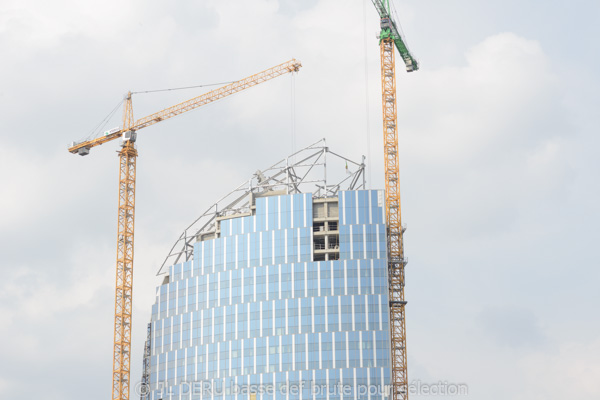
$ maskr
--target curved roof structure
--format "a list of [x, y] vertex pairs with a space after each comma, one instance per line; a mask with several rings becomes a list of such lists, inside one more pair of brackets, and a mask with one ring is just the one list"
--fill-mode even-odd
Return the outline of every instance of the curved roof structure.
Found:
[[[300, 193], [312, 193], [315, 198], [333, 197], [341, 190], [353, 190], [366, 189], [364, 155], [360, 163], [349, 159], [331, 151], [326, 145], [325, 138], [306, 147], [262, 170], [258, 170], [248, 179], [210, 206], [183, 231], [172, 247], [157, 274], [163, 274], [163, 267], [190, 260], [193, 254], [193, 246], [196, 241], [218, 235], [218, 224], [221, 220], [244, 216], [252, 215], [256, 198], [276, 195]], [[335, 182], [327, 181], [328, 164], [339, 164], [330, 176], [340, 176]]]

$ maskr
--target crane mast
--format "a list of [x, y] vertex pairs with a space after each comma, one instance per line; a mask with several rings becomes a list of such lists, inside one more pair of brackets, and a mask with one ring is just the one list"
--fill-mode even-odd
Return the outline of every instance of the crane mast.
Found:
[[134, 239], [135, 198], [137, 149], [135, 147], [135, 131], [128, 130], [133, 123], [133, 116], [131, 92], [129, 92], [124, 104], [124, 112], [123, 129], [129, 132], [128, 139], [124, 141], [119, 154], [120, 167], [119, 172], [118, 228], [117, 243], [116, 277], [113, 356], [113, 376], [112, 399], [129, 399], [130, 387], [131, 324], [132, 320], [132, 306]]
[[396, 23], [391, 16], [389, 4], [389, 0], [372, 0], [380, 16], [381, 31], [380, 38], [381, 77], [384, 142], [386, 221], [388, 232], [388, 295], [390, 314], [391, 378], [392, 394], [392, 400], [404, 400], [408, 398], [405, 309], [406, 303], [404, 290], [405, 286], [405, 267], [407, 262], [404, 256], [403, 237], [404, 229], [402, 225], [399, 170], [397, 120], [397, 94], [395, 76], [395, 48], [399, 51], [408, 72], [418, 70], [418, 64], [408, 49]]
[[130, 393], [130, 369], [133, 277], [136, 165], [138, 153], [135, 144], [138, 130], [149, 126], [218, 100], [285, 74], [299, 71], [302, 63], [293, 59], [286, 62], [241, 80], [232, 83], [153, 114], [134, 122], [133, 115], [131, 92], [127, 95], [124, 104], [123, 123], [121, 129], [98, 138], [80, 143], [73, 142], [68, 150], [73, 154], [88, 155], [91, 148], [119, 138], [123, 138], [122, 147], [119, 153], [119, 191], [115, 305], [113, 359], [112, 400], [128, 400]]

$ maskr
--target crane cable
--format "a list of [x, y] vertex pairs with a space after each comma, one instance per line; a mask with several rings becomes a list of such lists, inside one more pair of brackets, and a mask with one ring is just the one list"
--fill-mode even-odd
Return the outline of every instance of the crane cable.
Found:
[[173, 88], [161, 89], [142, 91], [132, 92], [132, 94], [142, 94], [159, 92], [172, 91], [189, 89], [207, 87], [213, 86], [224, 85], [236, 82], [238, 81], [226, 81], [228, 82], [223, 82], [208, 84], [199, 85]]
[[408, 46], [405, 33], [404, 32], [402, 26], [400, 22], [400, 19], [398, 15], [397, 10], [393, 1], [391, 1], [391, 8], [392, 6], [391, 13], [393, 14], [393, 18], [398, 28], [405, 46], [410, 53], [414, 55], [414, 54], [410, 49]]
[[101, 133], [102, 129], [104, 129], [116, 111], [120, 108], [124, 101], [124, 99], [123, 99], [115, 106], [111, 112], [92, 129], [88, 135], [83, 141], [87, 141], [91, 139], [93, 137], [97, 137], [100, 131]]
[[[94, 138], [98, 137], [101, 132], [106, 126], [116, 111], [120, 108], [124, 101], [124, 99], [119, 102], [107, 116], [98, 123], [82, 141], [88, 141]], [[180, 87], [173, 88], [161, 89], [142, 91], [131, 92], [131, 94], [143, 94], [160, 92], [181, 90], [198, 88], [214, 86], [230, 84], [237, 81], [226, 81], [228, 82], [223, 82], [208, 84]]]
[[[371, 144], [370, 121], [370, 109], [369, 94], [368, 87], [369, 89], [368, 70], [368, 59], [367, 55], [368, 53], [367, 20], [367, 0], [363, 0], [363, 10], [364, 52], [364, 65], [365, 87], [365, 100], [366, 122], [367, 155], [368, 163], [371, 163]], [[367, 169], [368, 180], [367, 178], [367, 186], [370, 188], [372, 184], [372, 177], [371, 173], [372, 167]], [[367, 189], [366, 187], [362, 189]]]

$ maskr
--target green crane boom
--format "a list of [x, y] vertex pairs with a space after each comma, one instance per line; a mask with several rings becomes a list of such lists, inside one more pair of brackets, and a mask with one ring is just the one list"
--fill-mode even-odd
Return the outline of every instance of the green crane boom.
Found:
[[372, 0], [372, 1], [380, 16], [381, 25], [380, 41], [390, 37], [394, 42], [396, 47], [400, 54], [405, 64], [407, 71], [410, 72], [418, 70], [419, 66], [417, 61], [413, 56], [407, 46], [406, 43], [390, 13], [389, 0]]

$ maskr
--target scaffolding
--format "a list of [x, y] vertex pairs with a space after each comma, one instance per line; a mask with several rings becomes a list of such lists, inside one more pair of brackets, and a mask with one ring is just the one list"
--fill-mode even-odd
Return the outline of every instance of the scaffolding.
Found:
[[152, 325], [150, 322], [147, 326], [147, 336], [144, 347], [142, 376], [140, 390], [140, 400], [148, 400], [149, 398], [150, 389], [151, 359], [150, 361], [151, 353], [151, 331]]
[[[337, 196], [338, 191], [366, 189], [365, 164], [365, 156], [360, 163], [333, 152], [327, 146], [324, 138], [283, 159], [263, 170], [258, 170], [247, 180], [206, 209], [198, 218], [183, 231], [169, 252], [157, 274], [161, 275], [165, 266], [174, 265], [181, 261], [189, 261], [193, 256], [193, 246], [196, 241], [214, 238], [218, 235], [218, 222], [223, 219], [252, 215], [256, 198], [272, 195], [278, 195], [302, 193], [312, 193], [314, 199], [323, 199]], [[334, 183], [328, 181], [327, 164], [335, 161], [345, 163], [346, 174]]]

